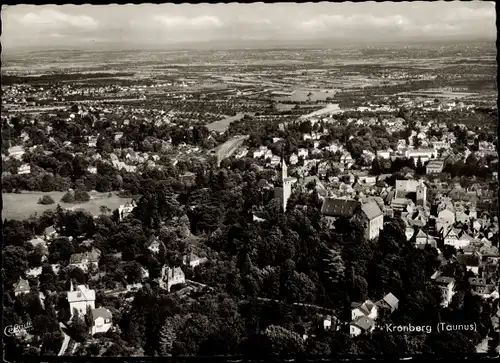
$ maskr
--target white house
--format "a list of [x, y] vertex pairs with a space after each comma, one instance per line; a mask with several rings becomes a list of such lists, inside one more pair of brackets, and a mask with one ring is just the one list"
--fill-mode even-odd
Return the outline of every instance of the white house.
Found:
[[253, 158], [259, 158], [263, 157], [268, 150], [269, 149], [265, 146], [261, 146], [259, 149], [253, 152]]
[[459, 249], [469, 245], [470, 241], [466, 239], [462, 240], [459, 237], [459, 232], [454, 229], [450, 229], [446, 235], [444, 239], [444, 244], [447, 245], [453, 246], [454, 248]]
[[73, 316], [75, 309], [80, 316], [84, 316], [87, 311], [87, 307], [90, 307], [91, 309], [95, 309], [95, 301], [96, 297], [95, 290], [89, 289], [84, 285], [78, 285], [76, 289], [73, 288], [73, 283], [71, 282], [70, 290], [67, 295], [68, 302], [70, 306], [71, 317]]
[[363, 303], [352, 303], [351, 306], [351, 320], [354, 321], [359, 317], [367, 317], [374, 320], [377, 319], [378, 315], [378, 309], [377, 305], [370, 300], [367, 300]]
[[350, 153], [346, 152], [341, 156], [340, 161], [341, 163], [345, 164], [349, 164], [353, 163], [353, 159]]
[[108, 309], [104, 308], [91, 309], [91, 320], [92, 324], [89, 332], [93, 335], [97, 333], [105, 333], [111, 328], [112, 324], [112, 314]]
[[308, 153], [309, 154], [307, 149], [303, 148], [302, 148], [298, 150], [298, 155], [299, 159], [300, 157], [304, 158], [304, 159], [308, 157]]
[[436, 220], [436, 226], [437, 230], [445, 229], [443, 230], [445, 230], [451, 227], [455, 222], [455, 216], [454, 212], [448, 209], [444, 209], [439, 212], [437, 217]]
[[92, 174], [97, 174], [97, 168], [93, 166], [89, 166], [87, 169], [88, 172]]
[[292, 165], [294, 165], [298, 163], [298, 156], [294, 153], [290, 156], [289, 163]]
[[30, 286], [28, 281], [24, 279], [20, 278], [17, 284], [15, 284], [14, 288], [14, 292], [15, 296], [17, 296], [21, 294], [25, 294], [30, 292]]
[[377, 151], [377, 157], [383, 159], [390, 159], [391, 153], [390, 151], [384, 150], [381, 150]]
[[270, 163], [272, 166], [276, 166], [280, 164], [281, 160], [281, 158], [279, 156], [275, 155], [274, 154], [271, 158]]
[[20, 174], [27, 174], [31, 173], [31, 166], [28, 164], [22, 164], [18, 169], [17, 173]]
[[120, 207], [118, 209], [119, 216], [120, 220], [121, 220], [127, 216], [128, 214], [132, 213], [133, 209], [138, 206], [137, 205], [135, 201], [136, 200], [133, 200], [130, 202], [125, 203], [125, 205], [120, 205]]
[[158, 239], [156, 238], [155, 237], [148, 247], [149, 250], [154, 254], [158, 254], [159, 252], [160, 247], [160, 243]]
[[405, 231], [405, 233], [407, 241], [408, 241], [413, 237], [414, 233], [414, 229], [411, 227], [407, 227]]

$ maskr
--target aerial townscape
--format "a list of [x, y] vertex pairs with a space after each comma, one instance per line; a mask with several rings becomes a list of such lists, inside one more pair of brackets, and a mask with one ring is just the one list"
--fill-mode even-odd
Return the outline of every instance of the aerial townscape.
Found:
[[[2, 98], [2, 245], [4, 353], [5, 361], [22, 361], [22, 356], [161, 357], [198, 356], [330, 355], [500, 354], [497, 103], [495, 6], [486, 2], [421, 3], [421, 9], [410, 3], [325, 4], [179, 5], [108, 5], [96, 11], [95, 6], [14, 6], [3, 11]], [[106, 16], [134, 21], [151, 17], [151, 24], [130, 31], [130, 40], [102, 23]], [[162, 30], [187, 43], [148, 43], [137, 35]], [[438, 10], [431, 28], [418, 23]], [[34, 38], [28, 41], [19, 29], [33, 29]], [[440, 26], [451, 34], [433, 39]], [[368, 8], [392, 15], [374, 17]], [[109, 42], [85, 41], [106, 35]], [[332, 39], [321, 36], [326, 30], [337, 35]], [[279, 32], [286, 26], [290, 39]]]

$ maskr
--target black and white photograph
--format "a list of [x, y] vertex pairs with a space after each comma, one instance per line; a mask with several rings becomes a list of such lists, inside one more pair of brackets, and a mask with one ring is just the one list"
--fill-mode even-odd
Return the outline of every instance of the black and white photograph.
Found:
[[288, 357], [481, 356], [500, 356], [497, 100], [497, 37], [495, 3], [486, 1], [411, 2], [227, 3], [211, 4], [7, 5], [2, 7], [1, 87], [3, 359], [8, 362], [93, 357], [172, 357], [245, 357], [251, 359]]

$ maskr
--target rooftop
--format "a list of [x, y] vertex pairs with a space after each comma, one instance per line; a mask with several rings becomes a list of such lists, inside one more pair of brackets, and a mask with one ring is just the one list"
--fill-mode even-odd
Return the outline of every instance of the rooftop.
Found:
[[335, 217], [334, 216], [350, 217], [354, 215], [357, 209], [361, 207], [361, 203], [357, 201], [353, 200], [340, 199], [332, 198], [326, 198], [323, 203], [321, 211], [323, 215]]
[[112, 318], [112, 314], [111, 313], [108, 309], [104, 308], [99, 308], [91, 310], [93, 322], [94, 321], [100, 317], [104, 319], [110, 319]]
[[383, 215], [383, 213], [380, 208], [378, 204], [374, 201], [370, 201], [369, 203], [363, 204], [361, 208], [369, 220], [372, 220], [379, 216]]

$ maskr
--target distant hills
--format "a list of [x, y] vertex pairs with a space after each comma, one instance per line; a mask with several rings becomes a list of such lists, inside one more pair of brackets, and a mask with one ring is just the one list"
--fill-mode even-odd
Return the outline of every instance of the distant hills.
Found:
[[70, 48], [63, 46], [49, 48], [37, 47], [24, 47], [8, 48], [4, 47], [3, 52], [3, 56], [11, 54], [20, 53], [42, 52], [46, 53], [53, 52], [77, 52], [94, 51], [98, 52], [107, 51], [180, 51], [184, 50], [188, 51], [225, 50], [242, 50], [249, 49], [253, 50], [288, 49], [341, 49], [375, 47], [391, 47], [400, 48], [405, 46], [420, 45], [448, 45], [470, 43], [490, 43], [494, 46], [496, 38], [483, 38], [479, 39], [474, 37], [457, 39], [440, 36], [431, 40], [418, 38], [408, 38], [403, 40], [391, 41], [380, 40], [376, 41], [368, 41], [364, 39], [345, 38], [341, 39], [322, 39], [282, 40], [278, 39], [260, 40], [226, 40], [202, 42], [195, 42], [159, 45], [160, 44], [116, 43], [106, 43], [102, 42], [89, 45], [83, 45]]

